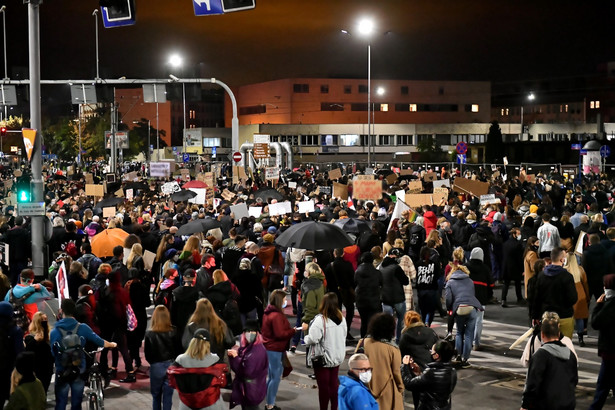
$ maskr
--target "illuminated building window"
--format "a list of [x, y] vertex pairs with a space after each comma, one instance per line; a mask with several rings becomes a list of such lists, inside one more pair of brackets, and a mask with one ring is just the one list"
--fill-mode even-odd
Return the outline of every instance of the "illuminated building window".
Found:
[[417, 104], [409, 104], [409, 111], [412, 112], [416, 112], [417, 110]]
[[382, 111], [387, 112], [389, 107], [389, 105], [387, 104], [380, 104], [380, 111]]
[[471, 109], [472, 112], [479, 112], [479, 105], [477, 104], [472, 104]]
[[509, 114], [509, 109], [507, 108], [506, 107], [505, 114], [506, 115], [508, 116]]
[[505, 111], [504, 109], [503, 109], [501, 109], [501, 114], [499, 115], [504, 116], [505, 114], [504, 115]]
[[563, 107], [565, 108], [565, 112], [568, 113], [568, 104], [567, 104]]

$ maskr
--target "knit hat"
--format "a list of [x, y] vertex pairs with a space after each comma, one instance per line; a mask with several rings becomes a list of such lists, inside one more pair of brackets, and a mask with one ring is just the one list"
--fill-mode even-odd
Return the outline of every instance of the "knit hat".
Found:
[[615, 290], [615, 274], [607, 274], [609, 275], [605, 275], [603, 279], [604, 283], [604, 288], [607, 289]]
[[484, 259], [484, 253], [482, 249], [483, 248], [478, 247], [474, 247], [471, 252], [470, 259], [477, 259], [481, 261], [485, 260]]
[[538, 209], [538, 206], [533, 204], [534, 205], [530, 205], [529, 210], [530, 213], [536, 213]]
[[274, 235], [267, 233], [269, 234], [264, 235], [263, 240], [265, 241], [263, 242], [273, 243], [274, 241]]

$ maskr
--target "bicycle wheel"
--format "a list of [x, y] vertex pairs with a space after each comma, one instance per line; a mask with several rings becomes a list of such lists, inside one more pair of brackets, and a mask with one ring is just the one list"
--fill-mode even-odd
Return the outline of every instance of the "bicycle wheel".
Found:
[[97, 395], [98, 403], [98, 409], [100, 410], [104, 410], [104, 392], [103, 383], [99, 380], [97, 384], [96, 395]]
[[88, 406], [89, 410], [98, 410], [100, 409], [98, 399], [96, 393], [93, 392], [88, 395]]

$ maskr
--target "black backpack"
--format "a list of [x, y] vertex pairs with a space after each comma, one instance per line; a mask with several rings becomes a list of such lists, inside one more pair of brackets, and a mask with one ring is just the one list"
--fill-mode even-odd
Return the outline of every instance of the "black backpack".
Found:
[[84, 355], [80, 336], [77, 334], [81, 323], [79, 323], [71, 330], [66, 330], [58, 327], [57, 329], [60, 331], [61, 337], [59, 344], [60, 362], [64, 368], [64, 370], [61, 376], [64, 381], [70, 381], [75, 380], [80, 373], [80, 368]]
[[9, 301], [13, 308], [13, 316], [15, 324], [19, 327], [25, 332], [27, 331], [31, 321], [26, 312], [25, 309], [24, 303], [27, 298], [35, 292], [35, 290], [31, 290], [19, 298], [15, 297], [14, 292], [14, 288], [10, 292], [10, 296]]

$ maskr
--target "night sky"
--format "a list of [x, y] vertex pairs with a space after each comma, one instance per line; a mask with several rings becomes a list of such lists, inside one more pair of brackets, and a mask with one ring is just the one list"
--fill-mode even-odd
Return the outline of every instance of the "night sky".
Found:
[[[366, 77], [367, 41], [356, 33], [350, 36], [341, 34], [340, 29], [355, 30], [359, 18], [368, 16], [374, 19], [378, 33], [372, 36], [372, 79], [446, 80], [488, 80], [496, 82], [575, 76], [592, 76], [600, 62], [615, 60], [615, 30], [605, 1], [561, 1], [424, 0], [256, 0], [256, 9], [217, 16], [195, 17], [191, 0], [136, 0], [137, 24], [130, 27], [106, 29], [99, 25], [101, 77], [116, 78], [123, 76], [134, 78], [166, 77], [170, 71], [167, 61], [171, 53], [177, 52], [185, 56], [186, 76], [200, 65], [205, 77], [216, 77], [232, 86], [290, 77], [341, 77], [362, 78]], [[98, 0], [44, 0], [41, 9], [41, 70], [43, 79], [93, 78], [95, 74], [94, 18], [91, 13], [98, 5]], [[27, 70], [27, 6], [20, 0], [0, 1], [6, 5], [9, 74], [13, 78]]]

